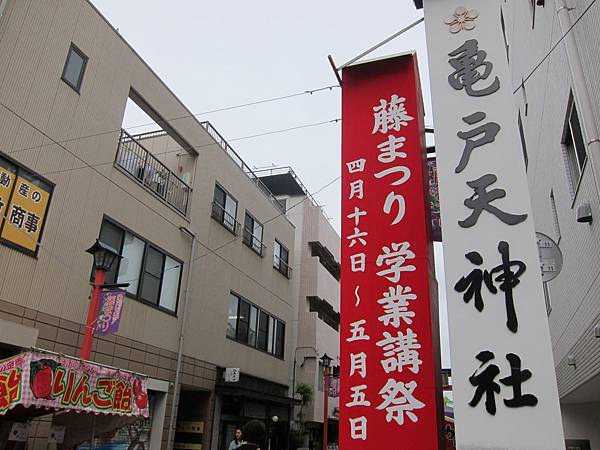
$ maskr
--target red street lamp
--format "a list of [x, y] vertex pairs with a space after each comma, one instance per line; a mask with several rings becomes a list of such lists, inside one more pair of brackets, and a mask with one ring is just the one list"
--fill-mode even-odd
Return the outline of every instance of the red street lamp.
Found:
[[333, 359], [325, 353], [321, 358], [324, 368], [324, 407], [323, 430], [323, 445], [322, 449], [327, 450], [328, 444], [328, 409], [329, 387], [329, 370], [331, 363]]
[[83, 341], [80, 352], [81, 359], [89, 360], [92, 346], [94, 329], [98, 313], [100, 293], [101, 289], [104, 287], [106, 274], [111, 268], [115, 260], [121, 257], [115, 250], [96, 239], [95, 244], [85, 251], [93, 255], [94, 259], [94, 266], [95, 272], [94, 281], [88, 313], [85, 328]]

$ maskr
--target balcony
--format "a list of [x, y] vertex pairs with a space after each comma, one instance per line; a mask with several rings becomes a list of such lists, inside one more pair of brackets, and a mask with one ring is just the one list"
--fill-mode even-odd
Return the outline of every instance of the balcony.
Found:
[[228, 213], [222, 205], [215, 201], [213, 201], [212, 206], [211, 217], [218, 222], [225, 228], [229, 231], [236, 236], [238, 237], [241, 226], [239, 222], [231, 215]]
[[131, 135], [122, 129], [119, 143], [115, 165], [123, 170], [155, 195], [182, 214], [186, 215], [188, 207], [189, 197], [192, 189], [153, 155]]
[[278, 256], [274, 254], [273, 267], [284, 276], [289, 279], [291, 279], [292, 273], [292, 268], [283, 260]]
[[262, 242], [262, 240], [255, 236], [251, 230], [247, 228], [244, 228], [243, 235], [243, 243], [251, 249], [260, 256], [264, 257], [266, 246]]

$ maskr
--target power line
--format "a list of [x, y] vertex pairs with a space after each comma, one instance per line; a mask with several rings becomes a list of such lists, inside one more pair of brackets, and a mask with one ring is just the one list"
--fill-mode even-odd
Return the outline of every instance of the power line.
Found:
[[513, 91], [513, 95], [517, 93], [533, 75], [539, 68], [551, 55], [558, 46], [566, 37], [587, 13], [591, 8], [598, 0], [593, 0], [586, 8], [582, 13], [574, 22], [569, 28], [559, 39], [551, 48], [549, 51], [532, 70], [522, 81], [517, 88]]
[[[174, 222], [160, 212], [156, 210], [110, 178], [90, 165], [83, 159], [55, 140], [38, 127], [33, 124], [18, 113], [0, 101], [1, 106], [15, 116], [63, 149], [75, 158], [80, 161], [110, 183], [114, 185], [120, 190], [144, 206], [170, 224], [179, 229], [179, 225]], [[242, 274], [275, 297], [289, 305], [290, 303], [269, 288], [241, 269], [201, 241], [197, 237], [192, 238], [211, 253], [228, 265]]]
[[[339, 85], [331, 85], [323, 87], [304, 91], [281, 96], [264, 99], [220, 108], [198, 113], [186, 115], [170, 119], [165, 119], [161, 122], [169, 123], [186, 118], [195, 117], [212, 113], [231, 110], [251, 106], [283, 100], [305, 95], [310, 95], [327, 90], [331, 91], [335, 88], [339, 88]], [[51, 140], [54, 141], [49, 144], [45, 144], [37, 146], [25, 148], [13, 151], [12, 154], [21, 153], [19, 152], [40, 148], [57, 144], [64, 144], [83, 139], [87, 139], [114, 133], [120, 133], [122, 128], [101, 132], [88, 135], [71, 138], [60, 141]], [[136, 125], [126, 128], [129, 129], [138, 128], [153, 125], [158, 125], [154, 122]]]

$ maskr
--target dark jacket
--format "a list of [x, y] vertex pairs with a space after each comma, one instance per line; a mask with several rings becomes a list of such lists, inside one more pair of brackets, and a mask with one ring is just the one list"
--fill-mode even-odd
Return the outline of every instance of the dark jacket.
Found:
[[245, 443], [237, 448], [237, 450], [255, 450], [260, 449], [260, 446], [256, 445], [257, 444]]

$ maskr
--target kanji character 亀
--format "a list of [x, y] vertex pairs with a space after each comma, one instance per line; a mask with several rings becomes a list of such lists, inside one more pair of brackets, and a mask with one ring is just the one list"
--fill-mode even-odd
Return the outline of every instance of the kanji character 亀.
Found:
[[[457, 134], [458, 137], [466, 141], [465, 147], [460, 161], [458, 165], [455, 169], [455, 173], [461, 173], [467, 165], [474, 149], [485, 145], [494, 142], [497, 135], [500, 130], [500, 125], [494, 122], [488, 122], [469, 131], [459, 131]], [[462, 120], [467, 124], [472, 125], [480, 122], [486, 118], [486, 114], [482, 112], [477, 112], [462, 118]], [[481, 136], [477, 139], [473, 140], [476, 136]]]
[[384, 350], [384, 356], [387, 358], [381, 360], [381, 364], [386, 373], [397, 371], [402, 372], [405, 365], [415, 374], [419, 372], [419, 366], [423, 363], [419, 358], [419, 350], [421, 347], [417, 340], [417, 335], [409, 327], [404, 335], [400, 330], [395, 336], [388, 332], [383, 332], [383, 339], [375, 344]]
[[350, 427], [351, 433], [351, 439], [360, 440], [367, 440], [367, 427], [368, 421], [366, 417], [362, 416], [355, 418], [349, 418]]
[[478, 40], [471, 39], [466, 41], [463, 45], [449, 54], [452, 58], [448, 61], [455, 70], [448, 78], [449, 84], [456, 90], [460, 90], [464, 89], [469, 96], [486, 96], [494, 93], [500, 89], [500, 82], [497, 76], [488, 87], [477, 90], [473, 86], [481, 80], [486, 80], [492, 72], [493, 66], [491, 62], [486, 61], [487, 53], [478, 49]]
[[[481, 312], [484, 308], [484, 304], [481, 291], [484, 283], [488, 290], [494, 294], [498, 292], [493, 283], [490, 271], [478, 269], [473, 269], [466, 277], [464, 276], [455, 284], [454, 289], [459, 293], [464, 292], [463, 299], [465, 303], [469, 303], [471, 299], [475, 298], [474, 304], [476, 309]], [[472, 264], [479, 266], [483, 263], [483, 259], [479, 253], [475, 251], [466, 254], [465, 256]]]
[[20, 228], [22, 227], [24, 222], [25, 216], [27, 212], [26, 210], [17, 205], [13, 205], [10, 216], [9, 221], [9, 222], [15, 226]]
[[404, 103], [406, 99], [395, 94], [392, 94], [389, 104], [385, 99], [380, 99], [380, 105], [373, 107], [374, 117], [374, 126], [371, 134], [373, 134], [379, 131], [386, 134], [390, 128], [399, 132], [402, 126], [407, 126], [409, 121], [413, 120], [413, 118], [407, 114]]
[[386, 384], [379, 393], [384, 401], [375, 409], [381, 410], [385, 409], [387, 413], [386, 416], [386, 421], [390, 423], [393, 419], [398, 425], [403, 425], [404, 421], [404, 413], [413, 422], [418, 422], [418, 416], [412, 411], [423, 408], [425, 404], [415, 398], [413, 394], [417, 386], [417, 381], [411, 381], [406, 383], [397, 381], [389, 378]]
[[403, 323], [412, 324], [412, 319], [415, 315], [414, 311], [409, 311], [408, 307], [410, 300], [416, 300], [417, 296], [413, 294], [411, 288], [398, 285], [395, 287], [389, 287], [389, 291], [383, 294], [383, 298], [379, 299], [377, 303], [383, 305], [384, 314], [377, 319], [382, 322], [383, 322], [385, 326], [392, 326], [395, 328], [399, 328]]
[[524, 214], [518, 215], [507, 213], [490, 204], [493, 201], [506, 197], [506, 191], [502, 189], [493, 189], [488, 192], [487, 188], [498, 180], [495, 174], [486, 174], [478, 179], [467, 182], [467, 185], [475, 191], [473, 195], [464, 201], [464, 205], [468, 208], [473, 210], [470, 216], [465, 219], [457, 222], [462, 228], [470, 228], [476, 224], [481, 214], [484, 210], [492, 214], [504, 223], [508, 225], [515, 225], [520, 223], [527, 219], [528, 215]]
[[357, 386], [354, 386], [350, 388], [352, 392], [350, 395], [352, 400], [345, 405], [348, 407], [365, 406], [369, 406], [372, 404], [366, 398], [366, 394], [363, 390], [367, 389], [367, 385], [361, 385]]
[[411, 272], [416, 270], [415, 266], [410, 264], [404, 265], [406, 261], [415, 258], [415, 254], [409, 249], [410, 245], [409, 241], [408, 242], [392, 243], [391, 248], [386, 246], [382, 247], [383, 253], [377, 257], [376, 264], [379, 268], [385, 265], [389, 267], [378, 272], [377, 275], [386, 277], [391, 282], [396, 283], [400, 280], [402, 272]]

